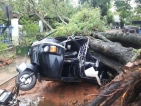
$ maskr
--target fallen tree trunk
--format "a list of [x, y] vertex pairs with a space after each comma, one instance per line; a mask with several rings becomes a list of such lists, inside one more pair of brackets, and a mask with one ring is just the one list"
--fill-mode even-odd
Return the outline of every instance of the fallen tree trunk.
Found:
[[[92, 32], [91, 35], [93, 38], [90, 37], [90, 49], [94, 51], [93, 55], [99, 59], [105, 65], [112, 69], [113, 69], [115, 75], [115, 71], [119, 75], [111, 81], [111, 83], [107, 85], [106, 86], [98, 95], [89, 105], [90, 106], [111, 106], [118, 98], [122, 96], [124, 92], [128, 93], [132, 92], [132, 86], [135, 86], [134, 83], [137, 83], [138, 79], [139, 81], [141, 77], [141, 71], [135, 72], [129, 72], [124, 74], [120, 72], [124, 72], [123, 69], [124, 66], [129, 62], [135, 61], [140, 54], [141, 50], [141, 49], [138, 48], [141, 48], [141, 36], [132, 34], [124, 34], [120, 33], [116, 34], [108, 33], [98, 33]], [[127, 106], [127, 104], [133, 106], [133, 105], [140, 106], [141, 102], [140, 103], [139, 99], [141, 96], [135, 95], [132, 94], [130, 98], [129, 99], [129, 95], [126, 94], [126, 96], [124, 99], [123, 106]], [[133, 92], [140, 95], [141, 91], [139, 92]], [[138, 96], [138, 98], [135, 98], [135, 96]], [[122, 45], [125, 43], [127, 45]], [[131, 90], [127, 90], [130, 88]], [[132, 104], [131, 102], [132, 100]]]
[[[140, 79], [141, 79], [141, 71], [139, 72], [135, 72], [129, 73], [131, 72], [124, 74], [122, 73], [116, 77], [114, 78], [116, 79], [112, 80], [112, 82], [105, 87], [104, 90], [101, 91], [98, 95], [89, 105], [90, 106], [111, 106], [118, 98], [122, 96], [124, 92], [128, 89], [128, 87], [132, 86], [132, 84], [133, 84]], [[95, 95], [94, 93], [93, 95]]]
[[109, 68], [114, 69], [112, 71], [108, 70], [114, 75], [118, 75], [121, 71], [122, 72], [124, 65], [122, 64], [118, 61], [108, 57], [102, 54], [94, 52], [93, 55], [99, 59], [100, 59], [100, 60], [104, 65], [109, 67]]
[[90, 38], [90, 48], [94, 51], [101, 53], [111, 58], [115, 59], [119, 62], [125, 65], [125, 64], [133, 59], [134, 56], [135, 58], [136, 54], [137, 53], [135, 53], [133, 48], [128, 48], [124, 47], [121, 45], [117, 43], [111, 42], [105, 42], [101, 40], [97, 39], [96, 39], [91, 40]]
[[[100, 33], [101, 34], [108, 39], [112, 41], [120, 42], [124, 42], [131, 45], [131, 48], [133, 44], [134, 45], [141, 47], [141, 36], [139, 34], [135, 34], [134, 32], [134, 34], [128, 33]], [[99, 33], [95, 33], [96, 35], [99, 34]]]

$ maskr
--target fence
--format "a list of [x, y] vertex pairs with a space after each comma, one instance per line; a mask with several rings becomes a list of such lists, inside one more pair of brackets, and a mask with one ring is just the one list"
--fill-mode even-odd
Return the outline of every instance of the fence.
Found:
[[12, 27], [11, 26], [9, 27], [3, 25], [1, 26], [0, 27], [0, 42], [10, 44], [8, 43], [12, 43]]

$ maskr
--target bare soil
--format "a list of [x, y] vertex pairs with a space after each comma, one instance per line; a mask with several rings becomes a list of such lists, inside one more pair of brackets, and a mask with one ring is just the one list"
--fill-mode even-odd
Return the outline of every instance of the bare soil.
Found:
[[12, 61], [11, 64], [4, 65], [1, 67], [0, 68], [0, 85], [11, 78], [18, 74], [16, 70], [16, 67], [23, 62], [29, 62], [29, 58], [28, 60], [27, 57], [17, 57], [13, 59], [10, 60]]
[[[39, 99], [40, 101], [40, 103], [36, 105], [28, 105], [31, 106], [66, 106], [87, 106], [90, 101], [92, 101], [99, 92], [99, 89], [97, 85], [93, 83], [85, 82], [75, 83], [53, 82], [55, 81], [53, 81], [42, 81], [42, 83], [37, 82], [35, 86], [32, 90], [26, 91], [20, 91], [19, 96], [18, 98], [20, 99], [22, 103], [27, 104], [22, 106], [29, 106], [27, 105], [29, 101], [29, 100], [38, 102]], [[15, 83], [15, 79], [14, 79], [10, 81], [1, 86], [0, 85], [0, 89], [5, 89], [12, 90], [13, 87]]]
[[[99, 92], [97, 88], [94, 84], [86, 82], [78, 83], [71, 83], [55, 82], [47, 82], [45, 81], [41, 84], [38, 83], [34, 89], [28, 92], [24, 92], [20, 92], [21, 95], [24, 94], [22, 97], [24, 98], [27, 97], [32, 98], [37, 97], [41, 98], [41, 100], [38, 106], [73, 106], [71, 105], [78, 106], [85, 106], [96, 96], [91, 96], [91, 94], [98, 94], [98, 92]], [[29, 96], [30, 93], [34, 95], [30, 96], [32, 95]]]

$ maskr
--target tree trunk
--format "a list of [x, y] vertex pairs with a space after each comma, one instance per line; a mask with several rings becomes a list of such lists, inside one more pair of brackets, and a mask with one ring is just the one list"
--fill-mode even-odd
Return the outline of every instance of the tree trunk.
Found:
[[108, 57], [102, 54], [94, 52], [93, 55], [99, 59], [100, 59], [101, 62], [106, 66], [107, 66], [112, 69], [112, 71], [108, 70], [114, 75], [117, 75], [123, 71], [123, 67], [125, 66], [118, 61]]
[[[108, 39], [112, 41], [123, 42], [124, 42], [128, 44], [130, 44], [131, 48], [132, 46], [133, 45], [141, 47], [141, 36], [138, 34], [124, 33], [100, 33]], [[97, 34], [99, 33], [94, 33]]]
[[137, 54], [135, 53], [133, 48], [128, 48], [124, 47], [117, 43], [111, 42], [105, 42], [101, 40], [95, 39], [91, 40], [90, 38], [90, 48], [94, 51], [99, 53], [104, 54], [104, 55], [116, 60], [120, 63], [124, 65], [133, 59], [133, 57]]
[[35, 13], [38, 18], [42, 21], [45, 26], [51, 30], [53, 29], [46, 21], [44, 18], [37, 13]]
[[107, 85], [89, 105], [90, 106], [111, 106], [117, 99], [123, 95], [123, 93], [126, 95], [123, 100], [123, 102], [122, 106], [128, 106], [126, 105], [135, 106], [140, 106], [141, 102], [140, 103], [141, 93], [141, 86], [140, 82], [141, 75], [141, 71], [135, 72], [129, 72], [125, 74], [121, 73], [123, 69], [124, 65], [130, 61], [134, 61], [139, 56], [140, 56], [141, 49], [139, 49], [141, 46], [141, 36], [140, 36], [137, 34], [126, 34], [120, 33], [116, 34], [108, 33], [97, 33], [93, 32], [90, 34], [94, 37], [91, 39], [90, 40], [90, 49], [94, 51], [93, 55], [99, 59], [105, 65], [113, 69], [112, 71], [114, 71], [119, 74], [118, 76]]

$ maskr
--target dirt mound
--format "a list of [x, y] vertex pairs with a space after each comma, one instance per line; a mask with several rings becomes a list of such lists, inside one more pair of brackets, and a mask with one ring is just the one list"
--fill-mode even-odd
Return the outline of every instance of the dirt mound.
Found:
[[55, 82], [45, 81], [41, 83], [43, 84], [37, 83], [36, 86], [32, 90], [24, 92], [22, 90], [20, 93], [20, 99], [23, 98], [36, 99], [37, 97], [41, 98], [41, 100], [38, 106], [73, 106], [71, 105], [77, 106], [81, 106], [86, 105], [96, 96], [90, 95], [93, 94], [98, 94], [99, 92], [97, 88], [98, 88], [95, 84], [87, 82], [75, 83], [71, 83]]

